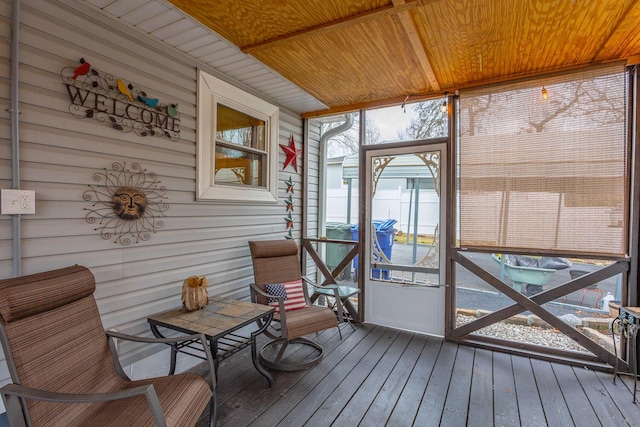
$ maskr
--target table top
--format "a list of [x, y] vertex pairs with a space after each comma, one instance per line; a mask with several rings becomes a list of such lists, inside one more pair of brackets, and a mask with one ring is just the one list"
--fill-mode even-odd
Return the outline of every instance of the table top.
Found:
[[189, 312], [181, 308], [171, 310], [150, 316], [147, 320], [152, 325], [162, 326], [189, 334], [202, 333], [210, 339], [216, 339], [225, 335], [268, 315], [269, 313], [274, 311], [274, 307], [215, 296], [211, 296], [206, 306], [202, 309]]
[[640, 317], [640, 307], [631, 307], [623, 306], [622, 309], [635, 315], [639, 317]]
[[640, 322], [640, 307], [630, 307], [624, 306], [620, 308], [620, 315], [622, 318], [626, 318], [629, 322], [639, 324]]
[[330, 296], [334, 296], [333, 288], [337, 288], [339, 295], [342, 298], [353, 296], [360, 293], [360, 289], [354, 287], [339, 285], [329, 284], [314, 289], [314, 291], [321, 294]]

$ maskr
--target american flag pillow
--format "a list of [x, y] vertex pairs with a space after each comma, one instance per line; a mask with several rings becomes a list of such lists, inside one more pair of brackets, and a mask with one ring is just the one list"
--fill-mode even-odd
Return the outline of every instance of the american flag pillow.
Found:
[[[285, 311], [288, 311], [306, 308], [307, 306], [304, 296], [302, 285], [302, 279], [294, 281], [277, 284], [266, 284], [265, 289], [268, 294], [275, 296], [282, 296], [284, 300]], [[269, 298], [268, 305], [276, 307], [276, 314], [279, 313], [279, 307], [277, 298]]]

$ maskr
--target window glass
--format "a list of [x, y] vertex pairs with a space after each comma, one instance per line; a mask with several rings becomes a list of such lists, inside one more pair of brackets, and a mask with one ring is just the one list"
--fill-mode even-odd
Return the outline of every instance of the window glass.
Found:
[[264, 187], [265, 181], [261, 173], [263, 164], [266, 156], [242, 151], [217, 145], [216, 148], [215, 162], [216, 166], [215, 175], [215, 182], [219, 184], [244, 185], [257, 186]]
[[216, 125], [216, 138], [219, 142], [238, 145], [257, 149], [265, 151], [265, 121], [256, 118], [231, 108], [220, 103], [217, 104]]
[[198, 71], [198, 103], [197, 107], [198, 135], [197, 165], [198, 171], [197, 200], [221, 200], [239, 202], [277, 202], [279, 108], [206, 73]]

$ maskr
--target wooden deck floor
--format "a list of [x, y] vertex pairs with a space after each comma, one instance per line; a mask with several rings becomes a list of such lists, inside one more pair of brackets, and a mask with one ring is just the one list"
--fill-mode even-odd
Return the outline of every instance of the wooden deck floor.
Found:
[[273, 372], [276, 384], [270, 389], [266, 380], [253, 367], [248, 349], [222, 362], [219, 369], [219, 390], [218, 426], [438, 426], [640, 426], [640, 403], [632, 404], [632, 382], [629, 376], [613, 384], [611, 374], [447, 343], [440, 339], [373, 325], [360, 325], [355, 331], [343, 328], [344, 339], [340, 340], [335, 329], [321, 334], [315, 338], [325, 346], [325, 359], [315, 368], [299, 372]]

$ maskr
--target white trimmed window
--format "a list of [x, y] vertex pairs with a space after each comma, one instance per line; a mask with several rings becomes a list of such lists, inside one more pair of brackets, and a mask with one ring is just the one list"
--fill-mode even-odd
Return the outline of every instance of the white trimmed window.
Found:
[[277, 157], [279, 118], [279, 108], [204, 72], [198, 70], [198, 93], [197, 118], [198, 124], [197, 149], [197, 200], [219, 200], [239, 202], [277, 202]]

